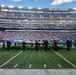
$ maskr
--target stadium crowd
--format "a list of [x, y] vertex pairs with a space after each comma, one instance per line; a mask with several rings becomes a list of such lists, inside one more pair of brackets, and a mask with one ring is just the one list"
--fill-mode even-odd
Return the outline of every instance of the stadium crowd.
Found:
[[0, 28], [15, 28], [30, 29], [75, 29], [76, 27], [76, 20], [75, 22], [76, 18], [76, 14], [74, 13], [34, 13], [20, 12], [14, 12], [4, 11], [0, 11]]
[[[75, 39], [76, 37], [76, 32], [74, 30], [75, 28], [76, 30], [76, 14], [74, 13], [39, 13], [23, 12], [14, 12], [4, 11], [0, 11], [0, 28], [18, 28], [27, 29], [27, 31], [0, 31], [0, 37], [2, 37], [4, 41], [5, 40], [9, 40], [7, 39], [12, 40], [21, 40], [25, 39], [27, 41], [32, 41], [39, 40], [41, 41], [46, 39], [50, 42], [52, 40], [57, 39], [58, 41], [62, 41], [68, 38], [73, 39]], [[56, 29], [64, 29], [64, 32], [60, 32], [62, 31], [57, 32]], [[67, 29], [73, 29], [73, 30], [74, 31], [67, 32]], [[37, 29], [40, 31], [33, 31], [30, 29]], [[56, 30], [54, 32], [48, 31], [49, 30], [51, 30], [52, 29]], [[45, 30], [43, 30], [44, 28]], [[47, 28], [48, 30], [46, 30]]]
[[72, 20], [76, 19], [76, 14], [74, 13], [33, 13], [27, 12], [29, 13], [25, 12], [27, 13], [23, 12], [14, 12], [4, 11], [0, 11], [0, 18], [21, 18], [34, 19], [58, 19], [62, 20], [62, 19], [66, 20], [64, 19], [72, 19]]
[[9, 40], [7, 39], [12, 40], [24, 40], [28, 42], [30, 41], [33, 42], [36, 40], [41, 41], [41, 42], [46, 39], [47, 40], [49, 41], [47, 42], [53, 41], [55, 39], [59, 41], [60, 42], [61, 41], [62, 42], [66, 40], [68, 38], [72, 40], [74, 40], [76, 37], [76, 32], [59, 32], [53, 31], [55, 32], [47, 31], [1, 31], [0, 34], [1, 35], [3, 40]]

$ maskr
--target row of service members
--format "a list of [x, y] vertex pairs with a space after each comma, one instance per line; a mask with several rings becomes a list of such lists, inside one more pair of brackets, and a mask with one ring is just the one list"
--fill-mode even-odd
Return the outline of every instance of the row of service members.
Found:
[[[47, 51], [48, 49], [48, 41], [47, 40], [43, 40], [44, 44], [43, 42], [44, 50]], [[68, 40], [66, 41], [67, 47], [67, 51], [70, 51], [71, 43], [73, 41]], [[57, 43], [58, 43], [55, 39], [53, 42], [54, 50], [57, 51]], [[7, 50], [10, 51], [11, 43], [10, 41], [7, 41]], [[38, 51], [39, 45], [39, 43], [36, 39], [36, 44], [35, 42], [36, 47], [36, 51]], [[22, 45], [23, 51], [25, 51], [25, 46], [26, 42], [24, 41], [23, 40]], [[3, 43], [3, 49], [5, 47], [5, 43]], [[31, 43], [32, 45], [34, 44], [32, 43]], [[16, 44], [15, 43], [15, 45], [16, 45]]]

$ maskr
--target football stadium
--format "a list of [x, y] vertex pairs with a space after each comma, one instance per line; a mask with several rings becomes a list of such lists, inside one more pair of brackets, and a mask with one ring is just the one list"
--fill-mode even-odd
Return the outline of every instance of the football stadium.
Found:
[[[65, 71], [69, 69], [76, 69], [76, 8], [40, 8], [26, 7], [12, 6], [0, 5], [0, 69], [2, 70], [1, 72], [6, 69], [7, 71], [8, 69], [21, 70], [19, 71], [26, 69], [35, 70], [33, 69], [39, 70], [45, 70], [47, 71], [49, 69], [61, 70], [64, 69]], [[19, 75], [23, 75], [25, 74], [21, 74]], [[49, 74], [45, 74], [43, 75], [47, 75]]]

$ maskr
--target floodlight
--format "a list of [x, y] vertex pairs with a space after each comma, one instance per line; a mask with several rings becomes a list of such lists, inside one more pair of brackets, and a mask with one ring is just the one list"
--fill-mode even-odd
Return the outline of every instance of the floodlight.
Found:
[[41, 10], [40, 6], [38, 9], [39, 10]]
[[14, 8], [14, 6], [9, 5], [8, 7], [10, 8]]
[[73, 8], [73, 10], [76, 10], [76, 8]]
[[5, 7], [5, 5], [1, 5], [1, 7]]
[[32, 7], [28, 7], [28, 9], [32, 9]]
[[20, 6], [17, 8], [21, 9], [24, 7]]

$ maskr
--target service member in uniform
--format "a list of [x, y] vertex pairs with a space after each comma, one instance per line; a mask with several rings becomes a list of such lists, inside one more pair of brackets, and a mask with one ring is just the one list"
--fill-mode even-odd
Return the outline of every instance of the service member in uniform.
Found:
[[58, 43], [55, 39], [54, 41], [54, 50], [57, 51], [57, 43]]
[[7, 41], [7, 50], [10, 51], [11, 42], [9, 41]]
[[70, 51], [70, 44], [71, 44], [70, 40], [68, 40], [66, 41], [67, 47], [67, 51]]
[[36, 44], [35, 42], [36, 47], [36, 51], [38, 51], [38, 48], [39, 44], [37, 40], [36, 39]]
[[23, 52], [24, 50], [25, 52], [25, 44], [26, 44], [24, 40], [22, 43]]
[[16, 42], [15, 45], [16, 47]]
[[44, 40], [44, 48], [46, 52], [48, 48], [48, 40]]

